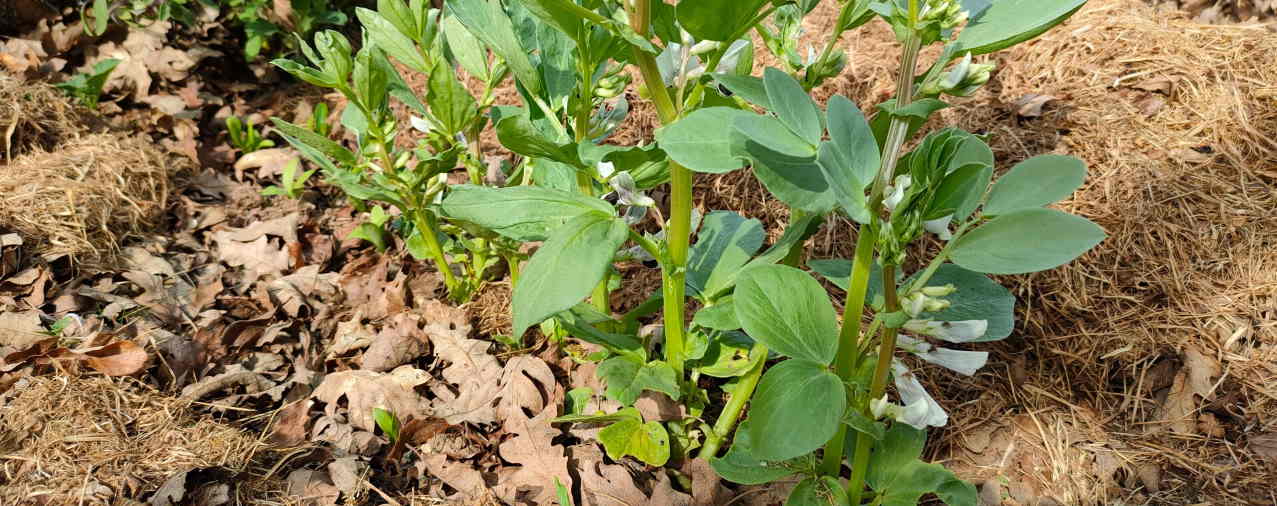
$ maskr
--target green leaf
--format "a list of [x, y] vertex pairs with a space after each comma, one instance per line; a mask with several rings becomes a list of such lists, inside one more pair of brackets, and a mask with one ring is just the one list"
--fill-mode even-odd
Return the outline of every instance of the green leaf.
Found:
[[884, 506], [916, 506], [924, 494], [934, 493], [949, 506], [975, 506], [978, 501], [975, 486], [958, 479], [953, 473], [939, 464], [925, 463], [919, 460], [925, 440], [925, 433], [902, 423], [895, 423], [887, 432], [882, 442], [876, 445], [870, 459], [866, 480], [870, 487], [879, 494], [878, 503]]
[[848, 410], [848, 412], [842, 422], [858, 432], [866, 434], [875, 441], [881, 441], [885, 434], [886, 426], [881, 422], [872, 420], [856, 409]]
[[736, 315], [733, 297], [729, 296], [721, 299], [714, 304], [703, 308], [697, 311], [693, 319], [694, 324], [711, 329], [725, 331], [741, 329], [741, 325]]
[[749, 437], [753, 444], [751, 450], [754, 456], [765, 461], [784, 460], [808, 454], [824, 445], [835, 433], [843, 418], [847, 400], [847, 395], [841, 380], [824, 365], [800, 359], [792, 359], [771, 367], [762, 377], [750, 406], [749, 425]]
[[623, 221], [609, 214], [591, 211], [576, 217], [552, 232], [546, 241], [528, 262], [513, 293], [514, 335], [521, 336], [527, 328], [573, 306], [588, 296], [609, 269], [616, 251], [628, 236], [628, 228]]
[[757, 346], [742, 333], [733, 331], [713, 333], [707, 344], [703, 356], [697, 359], [695, 369], [705, 375], [718, 378], [729, 378], [741, 376], [750, 370], [760, 361], [765, 359], [767, 354], [765, 347]]
[[533, 123], [526, 110], [520, 110], [518, 114], [504, 116], [495, 123], [498, 138], [502, 145], [511, 151], [526, 156], [540, 158], [546, 158], [577, 167], [582, 165], [577, 153], [577, 145], [570, 143], [560, 143], [550, 137]]
[[990, 191], [989, 198], [983, 209], [984, 214], [990, 216], [1000, 215], [1019, 210], [1040, 207], [1062, 200], [1072, 194], [1086, 179], [1087, 169], [1082, 161], [1074, 157], [1057, 155], [1040, 155], [1016, 164], [1008, 173], [999, 178]]
[[486, 52], [478, 39], [466, 29], [456, 17], [448, 16], [443, 19], [440, 26], [450, 49], [457, 62], [470, 74], [484, 80], [489, 79], [488, 59]]
[[947, 175], [940, 183], [925, 215], [925, 219], [936, 219], [952, 214], [955, 222], [964, 222], [977, 207], [987, 188], [992, 177], [993, 170], [991, 166], [973, 163], [957, 169]]
[[419, 72], [428, 73], [432, 70], [425, 57], [418, 49], [415, 43], [392, 23], [376, 11], [360, 7], [356, 9], [356, 14], [364, 28], [365, 35], [371, 39], [374, 44], [402, 63]]
[[565, 7], [562, 3], [570, 0], [523, 0], [520, 5], [573, 40], [580, 44], [582, 36], [582, 18], [575, 13], [571, 8]]
[[761, 247], [766, 235], [762, 222], [745, 218], [731, 211], [714, 211], [705, 216], [695, 244], [691, 249], [687, 266], [686, 283], [694, 295], [704, 300], [711, 300], [730, 289], [734, 284], [737, 275], [750, 259]]
[[1047, 270], [1064, 264], [1076, 258], [1100, 243], [1105, 237], [1103, 230], [1089, 220], [1053, 209], [1035, 208], [1023, 210], [1000, 216], [966, 234], [956, 242], [950, 256], [952, 262], [969, 270], [992, 274], [1018, 274]]
[[824, 214], [833, 208], [835, 200], [822, 171], [816, 162], [816, 148], [793, 133], [777, 119], [758, 115], [737, 118], [733, 123], [733, 152], [747, 156], [754, 161], [754, 173], [773, 195], [788, 205], [813, 213]]
[[375, 406], [372, 410], [372, 414], [377, 425], [392, 443], [398, 440], [400, 429], [400, 422], [396, 416], [391, 412]]
[[750, 428], [751, 422], [747, 418], [738, 428], [728, 453], [721, 458], [714, 457], [710, 459], [710, 464], [717, 474], [729, 481], [740, 484], [748, 485], [765, 484], [795, 474], [795, 470], [781, 462], [765, 462], [753, 456], [751, 449]]
[[978, 55], [998, 51], [1034, 38], [1067, 19], [1085, 4], [1087, 0], [997, 0], [978, 16], [972, 19], [961, 32], [955, 44], [959, 47], [954, 53], [957, 57], [966, 52]]
[[446, 4], [451, 13], [466, 26], [470, 33], [482, 41], [496, 53], [503, 58], [519, 83], [534, 95], [542, 95], [543, 86], [538, 71], [532, 64], [524, 47], [519, 43], [509, 16], [503, 10], [500, 0], [451, 0]]
[[447, 196], [441, 203], [442, 212], [450, 218], [474, 223], [501, 235], [521, 242], [542, 241], [565, 222], [588, 212], [615, 214], [614, 208], [604, 200], [585, 196], [578, 193], [533, 186], [518, 186], [501, 189], [476, 185], [457, 185], [451, 187]]
[[788, 74], [776, 68], [768, 67], [764, 73], [764, 84], [769, 101], [773, 107], [773, 111], [786, 127], [813, 147], [819, 144], [824, 131], [821, 121], [820, 112], [815, 103], [799, 83]]
[[410, 7], [401, 0], [377, 0], [377, 12], [395, 27], [402, 34], [415, 41], [419, 41], [421, 31], [417, 24], [416, 17], [414, 16]]
[[798, 483], [791, 491], [783, 506], [845, 506], [849, 504], [849, 500], [846, 490], [837, 478], [830, 476], [822, 476], [820, 477], [808, 477]]
[[369, 223], [361, 223], [349, 234], [347, 238], [355, 238], [365, 240], [373, 244], [380, 254], [386, 250], [387, 244], [384, 229], [380, 226]]
[[860, 192], [873, 181], [881, 163], [881, 155], [870, 127], [862, 111], [850, 100], [840, 95], [836, 95], [829, 100], [827, 112], [830, 142], [836, 149], [840, 160], [846, 164], [840, 175], [850, 183], [858, 184]]
[[565, 412], [569, 415], [582, 415], [589, 402], [593, 397], [594, 393], [592, 388], [588, 387], [579, 387], [570, 390], [566, 393], [564, 405]]
[[987, 320], [988, 325], [985, 335], [973, 342], [997, 341], [1008, 337], [1014, 329], [1014, 313], [1015, 297], [1006, 288], [984, 275], [952, 264], [942, 264], [928, 282], [926, 286], [941, 286], [952, 284], [959, 290], [943, 298], [950, 302], [950, 307], [942, 311], [922, 314], [922, 318], [939, 321]]
[[[864, 185], [850, 174], [849, 163], [842, 156], [833, 141], [826, 141], [821, 144], [817, 162], [835, 199], [846, 215], [858, 223], [864, 224], [869, 222], [870, 218], [867, 201], [864, 192]], [[874, 142], [871, 135], [870, 142]]]
[[731, 150], [732, 124], [736, 118], [750, 116], [754, 114], [741, 110], [727, 107], [711, 107], [697, 110], [676, 122], [658, 129], [655, 134], [656, 139], [661, 148], [674, 160], [694, 171], [706, 173], [725, 173], [744, 167], [744, 161]]
[[278, 118], [272, 118], [273, 125], [285, 138], [292, 145], [313, 161], [325, 168], [335, 170], [332, 160], [345, 166], [352, 166], [356, 164], [356, 158], [354, 153], [325, 137], [315, 133], [303, 127], [295, 125]]
[[607, 384], [606, 396], [627, 406], [633, 404], [644, 390], [663, 392], [677, 401], [680, 397], [676, 374], [670, 365], [664, 362], [656, 361], [644, 363], [641, 359], [630, 356], [617, 356], [600, 363], [597, 369], [597, 376]]
[[559, 506], [573, 506], [570, 492], [560, 481], [557, 476], [555, 477], [556, 497], [559, 503]]
[[715, 81], [730, 91], [733, 95], [738, 96], [748, 102], [766, 110], [771, 110], [771, 104], [766, 92], [765, 86], [761, 78], [746, 75], [742, 76], [724, 73], [711, 74]]
[[[628, 417], [601, 430], [597, 436], [603, 444], [609, 458], [618, 460], [625, 456], [632, 456], [649, 465], [658, 467], [662, 466], [668, 461], [670, 454], [669, 436], [664, 427], [657, 421], [642, 422], [641, 417], [632, 418]], [[631, 407], [624, 410], [631, 410], [638, 416], [636, 408]]]
[[452, 137], [459, 133], [464, 133], [478, 114], [477, 103], [465, 86], [457, 77], [450, 63], [443, 59], [439, 59], [429, 77], [429, 84], [427, 92], [427, 100], [435, 117], [439, 120], [446, 135]]
[[729, 41], [737, 32], [743, 31], [758, 13], [767, 0], [695, 0], [697, 1], [679, 2], [676, 8], [677, 21], [685, 30], [699, 40]]
[[751, 266], [740, 273], [734, 295], [737, 317], [749, 335], [779, 354], [823, 364], [831, 364], [837, 349], [837, 322], [832, 304], [820, 283], [802, 270], [782, 265]]
[[766, 250], [749, 262], [746, 267], [779, 263], [791, 252], [792, 248], [805, 241], [818, 231], [823, 221], [823, 216], [816, 214], [807, 214], [799, 219], [790, 223], [783, 232], [781, 237]]

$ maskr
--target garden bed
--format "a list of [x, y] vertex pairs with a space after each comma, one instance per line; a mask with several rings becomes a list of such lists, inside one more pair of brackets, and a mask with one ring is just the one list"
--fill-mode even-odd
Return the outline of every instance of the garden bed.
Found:
[[[59, 504], [74, 501], [218, 504], [509, 502], [550, 503], [555, 473], [568, 474], [583, 504], [779, 504], [793, 482], [751, 488], [719, 483], [702, 462], [691, 461], [675, 472], [606, 457], [589, 430], [548, 425], [573, 387], [599, 387], [591, 365], [577, 363], [543, 340], [509, 348], [492, 337], [509, 332], [509, 285], [491, 281], [473, 301], [458, 308], [443, 302], [440, 276], [426, 263], [348, 238], [360, 215], [334, 188], [313, 185], [299, 201], [263, 197], [295, 153], [277, 147], [244, 164], [228, 147], [222, 121], [229, 115], [304, 119], [321, 99], [338, 115], [343, 101], [304, 88], [257, 83], [216, 34], [169, 36], [161, 46], [187, 50], [191, 65], [146, 60], [156, 86], [102, 106], [110, 134], [94, 134], [55, 96], [52, 114], [25, 120], [5, 146], [28, 145], [0, 162], [0, 182], [26, 178], [34, 156], [58, 156], [101, 176], [126, 167], [149, 178], [142, 186], [123, 174], [93, 202], [127, 209], [84, 214], [122, 218], [67, 232], [84, 243], [24, 226], [38, 211], [0, 222], [0, 378], [0, 502]], [[1042, 274], [1000, 277], [1020, 302], [1014, 336], [991, 346], [990, 366], [971, 378], [923, 366], [917, 374], [952, 416], [948, 426], [934, 431], [925, 455], [977, 484], [989, 504], [1269, 504], [1277, 491], [1269, 478], [1277, 465], [1277, 297], [1277, 143], [1277, 38], [1260, 25], [1206, 26], [1177, 15], [1157, 15], [1140, 0], [1093, 0], [1066, 24], [1035, 41], [995, 56], [998, 68], [987, 87], [940, 113], [941, 121], [985, 135], [1003, 167], [1046, 152], [1076, 156], [1090, 165], [1086, 186], [1058, 207], [1098, 222], [1110, 238], [1077, 262]], [[889, 28], [874, 26], [845, 38], [848, 68], [815, 92], [821, 102], [836, 93], [868, 105], [890, 96], [897, 48]], [[727, 209], [761, 220], [774, 241], [790, 218], [751, 175], [739, 173], [696, 178], [701, 210]], [[380, 402], [419, 416], [402, 437], [421, 457], [406, 468], [362, 405]], [[812, 258], [852, 257], [847, 221], [829, 222], [810, 239]], [[616, 138], [650, 139], [657, 122], [650, 104], [633, 96], [633, 111]], [[613, 302], [616, 310], [632, 308], [660, 284], [659, 274], [646, 270], [648, 280]], [[673, 408], [652, 395], [637, 405], [650, 420]], [[201, 168], [182, 174], [173, 159], [128, 142], [157, 146]], [[807, 31], [819, 35], [837, 8], [822, 4]], [[15, 74], [19, 46], [10, 42], [0, 53]], [[488, 155], [506, 156], [486, 137]], [[348, 378], [337, 391], [324, 378]], [[509, 103], [519, 98], [507, 89], [497, 95]]]

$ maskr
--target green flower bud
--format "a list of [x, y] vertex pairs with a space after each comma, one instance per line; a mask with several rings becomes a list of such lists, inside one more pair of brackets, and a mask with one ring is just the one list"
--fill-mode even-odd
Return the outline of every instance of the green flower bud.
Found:
[[942, 297], [950, 295], [958, 290], [954, 284], [947, 284], [940, 286], [932, 286], [922, 287], [921, 292], [925, 295], [931, 297]]

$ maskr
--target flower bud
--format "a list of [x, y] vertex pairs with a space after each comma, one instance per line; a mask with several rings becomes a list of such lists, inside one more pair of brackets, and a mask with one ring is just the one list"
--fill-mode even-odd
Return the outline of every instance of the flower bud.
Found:
[[922, 287], [921, 292], [925, 295], [931, 297], [942, 297], [950, 295], [958, 290], [953, 284], [947, 284], [942, 286], [932, 286]]
[[722, 46], [720, 42], [710, 40], [706, 40], [697, 43], [691, 47], [690, 54], [695, 55], [701, 55], [715, 50]]
[[871, 414], [875, 420], [880, 419], [887, 415], [892, 407], [895, 407], [888, 401], [888, 397], [885, 393], [881, 398], [875, 399], [871, 399], [869, 405]]
[[923, 308], [927, 312], [937, 312], [949, 308], [951, 305], [950, 301], [942, 299], [926, 298]]

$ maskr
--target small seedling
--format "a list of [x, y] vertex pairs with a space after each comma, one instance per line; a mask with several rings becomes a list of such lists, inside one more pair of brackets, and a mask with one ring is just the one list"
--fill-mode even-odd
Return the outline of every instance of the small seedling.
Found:
[[76, 74], [65, 82], [53, 85], [62, 90], [81, 104], [92, 109], [96, 109], [101, 97], [103, 88], [113, 70], [117, 67], [121, 60], [112, 58], [103, 60], [95, 64], [89, 72]]
[[305, 171], [298, 175], [300, 168], [300, 160], [294, 159], [283, 169], [280, 186], [273, 185], [266, 188], [261, 191], [262, 195], [271, 196], [284, 196], [291, 199], [299, 199], [304, 192], [306, 183], [309, 179], [318, 169], [313, 169]]
[[377, 425], [386, 436], [392, 445], [396, 444], [399, 438], [401, 426], [400, 421], [395, 414], [387, 410], [380, 408], [373, 408], [372, 413], [374, 420]]
[[269, 148], [275, 146], [274, 142], [261, 136], [251, 119], [247, 121], [242, 120], [238, 117], [233, 116], [226, 118], [226, 124], [229, 138], [231, 145], [245, 154], [259, 150]]

